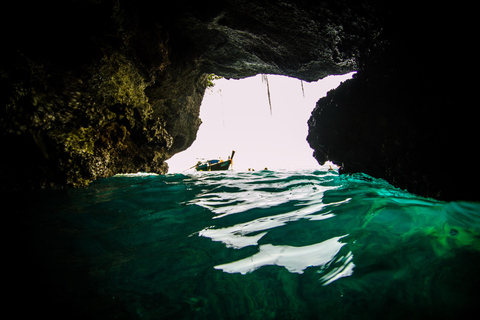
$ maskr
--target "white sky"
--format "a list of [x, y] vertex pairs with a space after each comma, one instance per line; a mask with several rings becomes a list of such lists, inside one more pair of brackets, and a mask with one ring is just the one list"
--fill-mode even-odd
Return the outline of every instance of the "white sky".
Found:
[[239, 80], [230, 80], [222, 79], [214, 81], [215, 85], [212, 89], [207, 89], [200, 110], [200, 117], [203, 122], [197, 134], [197, 138], [190, 148], [168, 159], [169, 173], [181, 173], [201, 159], [227, 159], [232, 150], [236, 151], [232, 168], [237, 171], [245, 171], [249, 168], [260, 170], [266, 167], [275, 170], [320, 167], [312, 155], [313, 151], [306, 140], [308, 129], [307, 122], [317, 101], [329, 91], [353, 76], [354, 72], [341, 76], [330, 76], [316, 82], [303, 82], [305, 98], [303, 94], [300, 80], [283, 76], [268, 75], [272, 108], [272, 114], [270, 114], [266, 83], [262, 82], [262, 75]]

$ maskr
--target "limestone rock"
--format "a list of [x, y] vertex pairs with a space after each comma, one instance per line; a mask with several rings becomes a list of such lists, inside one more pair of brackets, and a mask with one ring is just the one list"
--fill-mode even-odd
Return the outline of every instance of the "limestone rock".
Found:
[[311, 81], [330, 75], [359, 70], [357, 78], [345, 84], [318, 103], [310, 121], [309, 141], [319, 162], [329, 160], [345, 165], [345, 172], [362, 171], [385, 179], [412, 192], [444, 199], [480, 199], [469, 186], [476, 173], [450, 174], [443, 164], [449, 161], [462, 161], [467, 166], [474, 162], [476, 130], [471, 102], [465, 101], [473, 90], [457, 77], [473, 68], [471, 21], [466, 8], [454, 5], [425, 7], [407, 1], [382, 3], [368, 0], [286, 1], [245, 0], [164, 2], [144, 0], [65, 0], [60, 3], [38, 2], [25, 4], [19, 1], [9, 4], [7, 18], [1, 20], [2, 46], [0, 65], [0, 140], [3, 152], [0, 167], [3, 188], [61, 186], [83, 186], [95, 179], [121, 173], [143, 171], [167, 173], [166, 159], [190, 146], [201, 123], [199, 109], [207, 83], [207, 76], [212, 73], [229, 78], [242, 78], [261, 73], [281, 74]]
[[321, 163], [329, 160], [341, 166], [344, 173], [363, 172], [386, 180], [399, 187], [424, 196], [447, 200], [478, 200], [479, 196], [471, 184], [479, 178], [478, 171], [469, 169], [471, 164], [477, 162], [478, 156], [471, 146], [477, 135], [475, 121], [471, 104], [467, 101], [470, 97], [469, 81], [460, 77], [462, 71], [450, 64], [463, 59], [465, 44], [459, 36], [466, 29], [464, 25], [445, 23], [444, 16], [456, 16], [454, 8], [421, 11], [417, 9], [411, 12], [404, 10], [391, 11], [384, 25], [383, 37], [387, 40], [378, 51], [373, 53], [363, 62], [363, 66], [354, 79], [344, 83], [318, 102], [309, 121], [309, 134], [307, 139], [314, 150], [314, 157]]

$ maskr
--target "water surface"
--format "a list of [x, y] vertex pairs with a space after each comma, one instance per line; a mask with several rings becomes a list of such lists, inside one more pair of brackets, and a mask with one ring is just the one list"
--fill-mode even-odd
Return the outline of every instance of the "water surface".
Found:
[[15, 202], [15, 208], [10, 210], [19, 231], [11, 241], [12, 278], [16, 281], [10, 292], [20, 313], [48, 314], [51, 318], [148, 319], [452, 319], [477, 311], [480, 283], [480, 204], [468, 202], [442, 202], [417, 196], [395, 188], [384, 181], [360, 174], [345, 177], [321, 167], [317, 170], [205, 173], [161, 176], [149, 175], [118, 176], [97, 181], [83, 189], [47, 191], [10, 195], [7, 203]]

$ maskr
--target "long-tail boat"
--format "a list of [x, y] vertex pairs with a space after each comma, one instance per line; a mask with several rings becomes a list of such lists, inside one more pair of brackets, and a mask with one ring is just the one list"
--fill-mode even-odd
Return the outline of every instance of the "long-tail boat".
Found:
[[211, 160], [203, 161], [204, 162], [200, 161], [193, 167], [198, 171], [221, 171], [228, 170], [230, 166], [231, 166], [233, 162], [233, 158], [235, 154], [235, 152], [233, 149], [231, 156], [228, 157], [228, 160], [225, 161], [220, 159]]

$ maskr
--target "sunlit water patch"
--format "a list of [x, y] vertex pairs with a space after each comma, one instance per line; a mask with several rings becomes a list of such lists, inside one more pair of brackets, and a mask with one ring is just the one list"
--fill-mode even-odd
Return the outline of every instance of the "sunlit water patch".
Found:
[[326, 169], [285, 172], [232, 172], [158, 176], [142, 174], [118, 176], [97, 181], [84, 189], [48, 191], [8, 195], [8, 203], [13, 202], [20, 247], [12, 252], [23, 257], [15, 260], [12, 273], [17, 280], [12, 291], [14, 296], [36, 298], [36, 316], [45, 313], [58, 318], [183, 319], [398, 319], [455, 318], [476, 311], [480, 284], [480, 204], [468, 202], [441, 202], [416, 196], [393, 187], [384, 181], [361, 174], [341, 176]]

